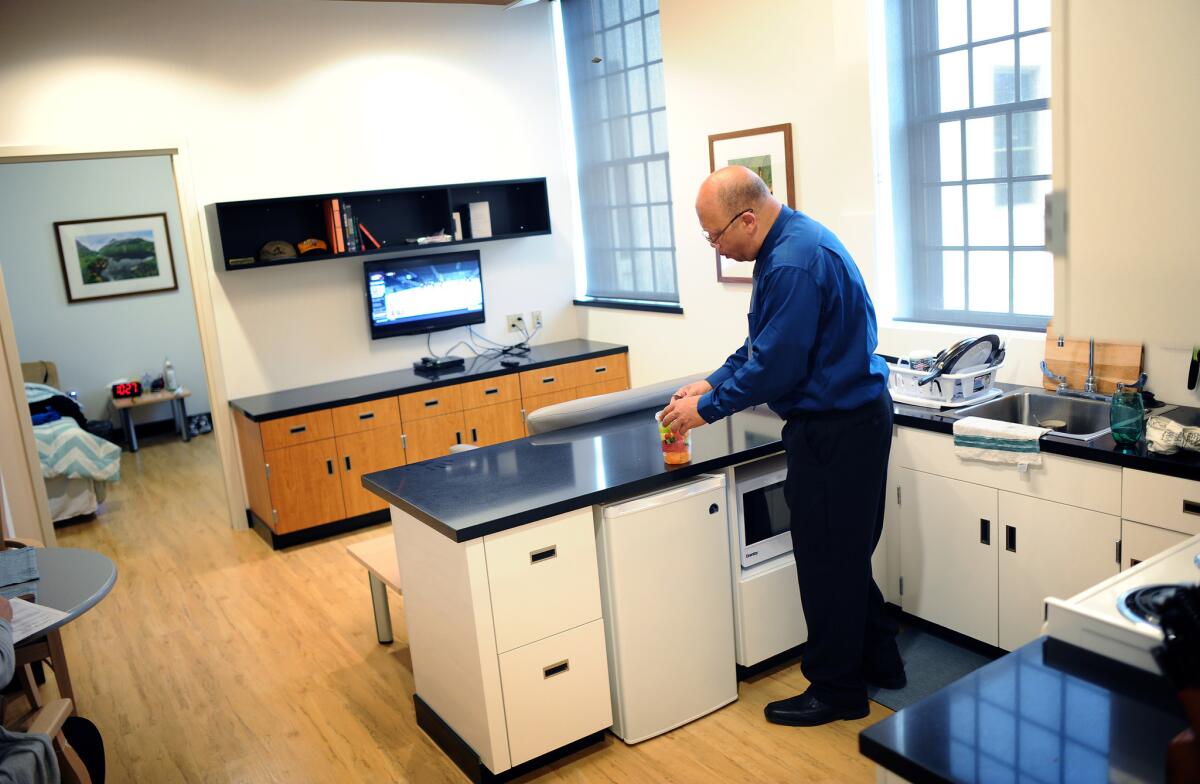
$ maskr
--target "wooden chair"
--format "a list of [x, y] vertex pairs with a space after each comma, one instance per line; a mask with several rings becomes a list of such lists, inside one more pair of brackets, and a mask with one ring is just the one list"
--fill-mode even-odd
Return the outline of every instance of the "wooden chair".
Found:
[[[32, 734], [43, 734], [49, 736], [58, 759], [62, 781], [68, 784], [92, 784], [92, 779], [81, 758], [62, 732], [65, 721], [73, 712], [73, 703], [67, 699], [56, 699], [31, 711], [5, 727], [10, 731]], [[24, 677], [33, 683], [29, 665], [25, 665], [23, 673], [19, 673], [18, 677]]]
[[[17, 646], [15, 650], [16, 658], [17, 677], [20, 678], [22, 669], [36, 661], [43, 661], [53, 670], [60, 697], [65, 698], [70, 704], [74, 714], [74, 694], [60, 630], [52, 630], [38, 641]], [[7, 538], [0, 541], [0, 549], [5, 549], [43, 546], [40, 541], [25, 539]], [[32, 694], [26, 690], [33, 708], [41, 707], [42, 703], [40, 693]], [[36, 684], [31, 680], [33, 684], [36, 692]]]

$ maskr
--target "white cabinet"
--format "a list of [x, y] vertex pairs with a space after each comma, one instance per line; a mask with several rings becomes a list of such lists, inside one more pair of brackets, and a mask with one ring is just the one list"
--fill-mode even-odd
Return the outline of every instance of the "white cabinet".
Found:
[[1121, 570], [1127, 569], [1189, 538], [1188, 534], [1147, 525], [1129, 520], [1122, 520]]
[[906, 469], [896, 470], [900, 489], [902, 606], [906, 612], [997, 646], [997, 562], [996, 549], [997, 489]]
[[1182, 533], [1190, 536], [1200, 533], [1200, 482], [1125, 468], [1122, 478], [1122, 517], [1137, 522]]
[[1070, 597], [1118, 573], [1117, 551], [1121, 533], [1121, 520], [1114, 516], [1002, 491], [999, 495], [999, 526], [998, 530], [999, 582], [998, 620], [999, 648], [1014, 650], [1039, 636], [1044, 618], [1044, 600], [1046, 596]]

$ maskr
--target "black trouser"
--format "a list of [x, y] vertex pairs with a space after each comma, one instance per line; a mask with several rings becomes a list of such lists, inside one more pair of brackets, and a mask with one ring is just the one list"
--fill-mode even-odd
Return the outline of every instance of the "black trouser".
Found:
[[802, 661], [802, 672], [811, 684], [810, 693], [830, 705], [856, 708], [866, 701], [863, 671], [891, 675], [903, 667], [895, 644], [896, 622], [885, 613], [883, 597], [872, 576], [870, 559], [882, 533], [886, 480], [893, 421], [891, 397], [885, 392], [877, 401], [851, 411], [818, 413], [788, 420], [783, 430], [788, 469], [784, 492], [789, 505], [792, 538], [808, 638]]

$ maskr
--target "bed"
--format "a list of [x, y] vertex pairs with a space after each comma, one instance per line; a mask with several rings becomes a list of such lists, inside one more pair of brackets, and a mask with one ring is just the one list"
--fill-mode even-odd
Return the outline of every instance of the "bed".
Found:
[[[84, 430], [75, 419], [63, 417], [33, 426], [52, 519], [56, 522], [83, 515], [94, 514], [107, 495], [108, 483], [119, 480], [121, 448]], [[56, 368], [50, 362], [22, 363], [27, 400], [32, 404], [54, 396], [65, 396], [57, 386], [58, 381]]]

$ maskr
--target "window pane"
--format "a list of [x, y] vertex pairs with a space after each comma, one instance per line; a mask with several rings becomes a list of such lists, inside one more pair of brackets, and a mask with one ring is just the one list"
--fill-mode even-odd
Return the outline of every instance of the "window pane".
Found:
[[628, 165], [627, 169], [628, 183], [628, 203], [635, 204], [643, 204], [647, 202], [647, 192], [645, 178], [645, 165], [641, 163], [633, 163]]
[[670, 208], [664, 204], [651, 207], [651, 222], [653, 245], [660, 248], [673, 247], [670, 222]]
[[1014, 313], [1037, 315], [1053, 315], [1053, 268], [1052, 255], [1044, 251], [1019, 251], [1014, 253], [1013, 268], [1013, 309]]
[[1007, 245], [1009, 240], [1008, 221], [1008, 184], [981, 184], [968, 186], [968, 238], [971, 246], [988, 246]]
[[1013, 137], [1012, 159], [1014, 176], [1051, 175], [1052, 153], [1051, 118], [1049, 109], [1035, 112], [1016, 113], [1012, 115]]
[[940, 111], [945, 112], [966, 109], [969, 105], [967, 54], [965, 50], [944, 55], [940, 55], [938, 59], [940, 86]]
[[654, 272], [651, 254], [649, 251], [638, 251], [634, 253], [634, 259], [635, 279], [638, 290], [645, 291], [655, 291], [654, 278]]
[[649, 194], [651, 202], [669, 202], [669, 190], [667, 176], [667, 165], [665, 160], [653, 160], [648, 162]]
[[641, 0], [623, 0], [623, 19], [626, 21], [636, 18], [641, 15]]
[[962, 186], [942, 186], [941, 191], [941, 244], [948, 246], [963, 246], [963, 223]]
[[656, 274], [660, 290], [673, 295], [676, 291], [675, 283], [676, 277], [674, 254], [669, 251], [654, 251], [654, 259]]
[[1050, 55], [1050, 33], [1042, 33], [1020, 38], [1021, 52], [1021, 100], [1028, 100], [1049, 98], [1050, 93], [1051, 64]]
[[648, 101], [645, 69], [639, 67], [631, 69], [627, 72], [630, 108], [631, 112], [647, 111], [648, 107]]
[[973, 72], [974, 106], [979, 107], [1013, 102], [1016, 95], [1014, 80], [1014, 45], [1011, 39], [973, 49]]
[[961, 138], [960, 123], [956, 121], [939, 124], [939, 138], [940, 176], [942, 181], [958, 180], [962, 179]]
[[972, 179], [986, 179], [1007, 176], [1007, 128], [1005, 115], [966, 120], [967, 162], [967, 178]]
[[622, 70], [625, 66], [625, 58], [623, 50], [623, 40], [621, 28], [617, 27], [605, 32], [605, 47], [604, 64], [607, 72], [611, 73]]
[[632, 139], [631, 154], [634, 158], [651, 154], [649, 119], [647, 114], [639, 114], [631, 117]]
[[960, 251], [942, 251], [942, 307], [951, 310], [965, 310], [965, 302], [964, 252]]
[[620, 23], [620, 4], [619, 0], [600, 0], [601, 4], [601, 24], [605, 27], [610, 27]]
[[648, 14], [656, 14], [659, 10], [659, 0], [644, 0], [643, 4], [645, 13]]
[[1020, 0], [1019, 7], [1019, 29], [1023, 31], [1050, 26], [1050, 0]]
[[610, 211], [611, 233], [611, 247], [621, 247], [629, 245], [627, 234], [628, 222], [626, 218], [627, 213], [625, 209], [619, 208]]
[[645, 20], [645, 28], [646, 58], [648, 62], [651, 62], [662, 59], [660, 25], [660, 17], [657, 14]]
[[652, 113], [653, 131], [653, 142], [654, 152], [662, 154], [668, 152], [667, 126], [667, 119], [665, 111], [657, 111]]
[[634, 207], [630, 209], [630, 226], [631, 230], [630, 245], [634, 247], [650, 247], [650, 239], [648, 215], [648, 210], [644, 207]]
[[1050, 190], [1050, 180], [1013, 182], [1013, 217], [1014, 245], [1023, 246], [1041, 246], [1045, 245], [1044, 228], [1044, 197]]
[[630, 157], [631, 146], [630, 141], [629, 119], [624, 116], [615, 120], [610, 124], [612, 143], [612, 157], [619, 158], [625, 158]]
[[971, 9], [971, 15], [972, 41], [978, 41], [1012, 34], [1014, 22], [1014, 3], [1010, 0], [972, 0]]
[[617, 288], [622, 291], [634, 291], [634, 279], [632, 255], [629, 251], [618, 251], [615, 255], [615, 262], [617, 274]]
[[637, 21], [625, 26], [625, 49], [628, 66], [636, 66], [644, 63], [643, 29], [641, 22]]
[[937, 6], [938, 12], [938, 48], [942, 49], [960, 45], [967, 42], [966, 33], [966, 0], [938, 0]]
[[663, 67], [661, 63], [652, 64], [648, 69], [648, 75], [649, 97], [651, 108], [663, 108], [665, 105], [665, 94], [663, 84]]
[[606, 90], [607, 104], [603, 116], [609, 117], [628, 113], [626, 80], [624, 74], [616, 73], [604, 78]]
[[1008, 251], [971, 251], [968, 256], [969, 272], [969, 287], [968, 298], [970, 310], [978, 312], [998, 312], [1005, 313], [1009, 311], [1009, 280]]

